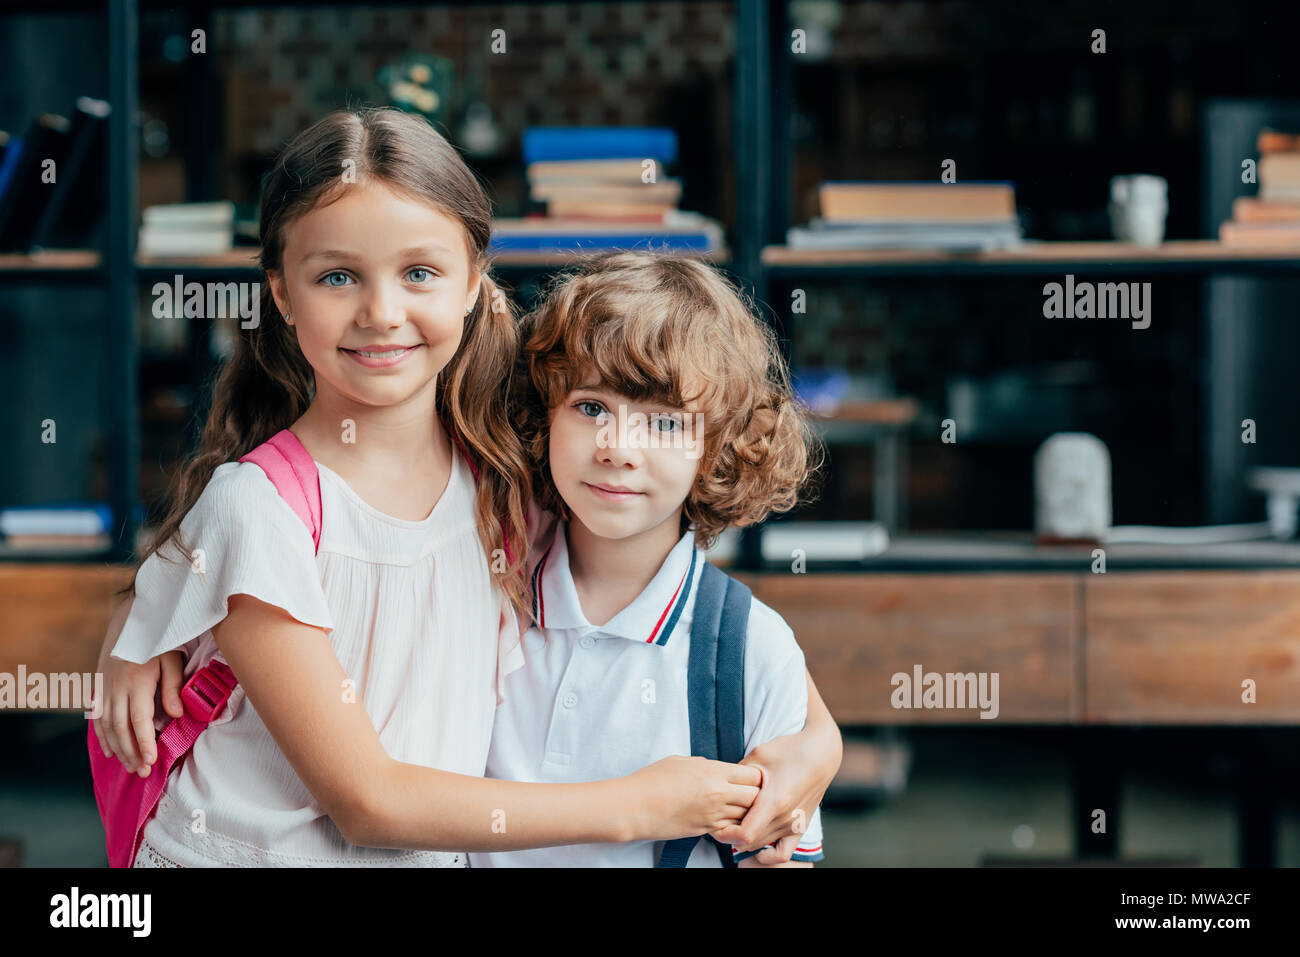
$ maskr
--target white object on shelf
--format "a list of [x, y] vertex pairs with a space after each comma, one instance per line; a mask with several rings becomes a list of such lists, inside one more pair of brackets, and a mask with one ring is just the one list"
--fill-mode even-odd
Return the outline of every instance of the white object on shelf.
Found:
[[1108, 210], [1113, 235], [1117, 240], [1145, 247], [1158, 247], [1163, 241], [1168, 207], [1167, 196], [1167, 182], [1163, 177], [1141, 174], [1114, 176], [1110, 181], [1110, 199]]
[[1270, 536], [1270, 527], [1268, 523], [1247, 523], [1197, 527], [1118, 526], [1111, 529], [1104, 540], [1108, 544], [1205, 545], [1258, 540]]
[[808, 562], [859, 561], [881, 554], [889, 547], [890, 539], [884, 525], [878, 522], [809, 521], [805, 522], [776, 522], [763, 527], [761, 539], [762, 560], [772, 562], [793, 562], [801, 556]]
[[1103, 442], [1091, 434], [1079, 432], [1062, 432], [1049, 437], [1040, 447], [1034, 456], [1035, 530], [1039, 537], [1073, 540], [1104, 540], [1111, 526], [1111, 465], [1108, 450]]
[[1272, 535], [1279, 539], [1290, 539], [1295, 537], [1297, 530], [1297, 503], [1300, 499], [1300, 469], [1279, 467], [1259, 467], [1248, 470], [1246, 480], [1247, 487], [1267, 494], [1268, 521]]

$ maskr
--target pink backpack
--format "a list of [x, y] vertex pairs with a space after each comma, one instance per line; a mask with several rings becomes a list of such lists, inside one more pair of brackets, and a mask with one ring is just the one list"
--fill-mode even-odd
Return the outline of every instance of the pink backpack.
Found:
[[[131, 867], [138, 851], [144, 827], [155, 811], [172, 768], [186, 755], [204, 729], [221, 713], [238, 682], [229, 666], [215, 659], [195, 672], [180, 691], [185, 714], [171, 720], [157, 737], [157, 758], [146, 778], [127, 771], [116, 757], [105, 757], [92, 727], [88, 724], [88, 748], [96, 802], [106, 832], [106, 848], [110, 867]], [[310, 529], [314, 545], [319, 549], [321, 521], [321, 499], [318, 470], [312, 457], [290, 430], [284, 429], [240, 459], [261, 466], [281, 496]], [[477, 481], [479, 472], [456, 435], [449, 431]]]
[[[196, 671], [187, 681], [180, 692], [185, 714], [171, 720], [157, 737], [157, 758], [146, 778], [126, 770], [116, 757], [105, 757], [92, 727], [88, 725], [88, 747], [96, 801], [106, 834], [106, 848], [110, 867], [132, 867], [144, 827], [153, 815], [172, 768], [185, 756], [207, 725], [220, 715], [238, 682], [225, 662], [214, 660]], [[241, 458], [239, 462], [251, 461], [263, 469], [281, 496], [310, 529], [315, 547], [319, 547], [321, 515], [319, 476], [313, 459], [293, 434], [286, 428]]]

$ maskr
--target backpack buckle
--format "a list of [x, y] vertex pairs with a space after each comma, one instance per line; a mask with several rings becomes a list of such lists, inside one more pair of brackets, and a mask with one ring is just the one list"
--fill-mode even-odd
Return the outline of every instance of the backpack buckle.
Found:
[[181, 698], [187, 713], [198, 722], [209, 723], [221, 713], [237, 683], [232, 672], [225, 663], [215, 660], [196, 671], [187, 681], [181, 691]]

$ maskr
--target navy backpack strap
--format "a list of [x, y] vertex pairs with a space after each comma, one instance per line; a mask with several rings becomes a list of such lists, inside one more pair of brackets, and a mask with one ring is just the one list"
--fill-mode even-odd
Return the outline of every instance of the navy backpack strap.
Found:
[[[690, 638], [687, 689], [692, 755], [735, 763], [744, 757], [744, 655], [751, 595], [747, 587], [705, 561], [696, 594]], [[657, 867], [685, 867], [699, 836], [666, 841]], [[729, 848], [714, 841], [723, 867], [735, 866]]]

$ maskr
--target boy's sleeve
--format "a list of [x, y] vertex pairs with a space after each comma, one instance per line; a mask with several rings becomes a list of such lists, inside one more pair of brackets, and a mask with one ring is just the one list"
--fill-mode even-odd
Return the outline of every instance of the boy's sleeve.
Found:
[[[745, 698], [746, 754], [767, 741], [803, 730], [807, 713], [807, 691], [804, 656], [786, 622], [771, 608], [755, 598], [751, 607], [745, 654]], [[792, 858], [799, 861], [820, 861], [824, 857], [820, 813], [818, 808], [813, 814]], [[738, 861], [758, 852], [751, 851], [734, 857]]]

